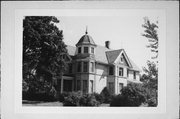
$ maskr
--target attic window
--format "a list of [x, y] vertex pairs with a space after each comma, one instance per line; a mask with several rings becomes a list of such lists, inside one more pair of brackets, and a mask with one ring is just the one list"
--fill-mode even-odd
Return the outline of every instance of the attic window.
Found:
[[123, 56], [120, 57], [120, 61], [122, 64], [123, 60]]

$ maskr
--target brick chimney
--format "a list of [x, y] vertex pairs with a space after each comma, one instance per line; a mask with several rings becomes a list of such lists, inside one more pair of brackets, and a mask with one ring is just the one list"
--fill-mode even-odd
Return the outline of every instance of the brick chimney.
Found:
[[105, 47], [109, 49], [110, 49], [110, 41], [105, 41]]

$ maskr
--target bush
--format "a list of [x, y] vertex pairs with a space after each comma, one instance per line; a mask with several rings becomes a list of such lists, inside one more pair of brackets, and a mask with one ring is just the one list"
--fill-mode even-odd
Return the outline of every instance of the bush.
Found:
[[64, 92], [59, 95], [59, 99], [57, 99], [61, 102], [62, 102], [66, 99], [65, 98], [69, 96], [69, 93], [68, 92]]
[[139, 106], [143, 103], [147, 101], [147, 93], [145, 88], [140, 84], [128, 84], [126, 88], [125, 86], [121, 91], [121, 94], [119, 95], [114, 98], [113, 99], [110, 105], [111, 106]]
[[96, 99], [94, 95], [92, 94], [86, 94], [82, 96], [80, 100], [80, 104], [79, 102], [80, 106], [99, 106], [100, 104]]
[[68, 96], [64, 98], [63, 105], [64, 106], [79, 106], [79, 102], [81, 97], [82, 96], [80, 92], [72, 92], [71, 94], [70, 92]]
[[94, 95], [97, 101], [101, 104], [105, 101], [104, 100], [103, 96], [97, 93], [93, 93], [92, 95]]
[[106, 88], [108, 87], [105, 87], [100, 94], [102, 96], [103, 102], [104, 103], [110, 103], [112, 99], [113, 95], [111, 94], [110, 93], [108, 89]]

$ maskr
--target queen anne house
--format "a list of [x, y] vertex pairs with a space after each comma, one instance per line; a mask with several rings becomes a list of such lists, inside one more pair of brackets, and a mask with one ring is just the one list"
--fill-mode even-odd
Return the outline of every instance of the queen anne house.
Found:
[[119, 94], [121, 89], [125, 86], [130, 82], [137, 83], [141, 83], [140, 80], [140, 70], [135, 64], [127, 55], [124, 49], [112, 50], [109, 45], [110, 45], [110, 41], [105, 41], [105, 46], [96, 45], [92, 37], [88, 34], [87, 30], [86, 29], [85, 35], [82, 36], [76, 45], [76, 47], [67, 45], [67, 48], [68, 52], [71, 57], [71, 63], [69, 63], [68, 71], [64, 74], [61, 87], [62, 87], [62, 92], [77, 91], [81, 91], [84, 93], [94, 93], [92, 92], [100, 93], [106, 87], [107, 87], [111, 94]]

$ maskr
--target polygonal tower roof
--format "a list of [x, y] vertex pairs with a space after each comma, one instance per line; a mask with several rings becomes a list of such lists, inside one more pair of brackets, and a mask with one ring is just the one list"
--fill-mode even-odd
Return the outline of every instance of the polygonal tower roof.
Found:
[[86, 30], [85, 35], [82, 36], [76, 45], [76, 46], [81, 45], [92, 45], [96, 46], [96, 45], [91, 36], [89, 34], [88, 36], [87, 27]]

